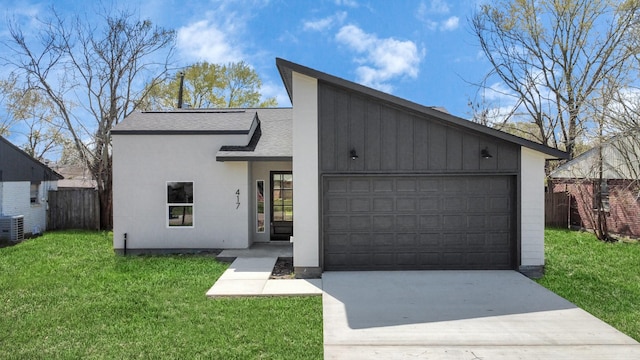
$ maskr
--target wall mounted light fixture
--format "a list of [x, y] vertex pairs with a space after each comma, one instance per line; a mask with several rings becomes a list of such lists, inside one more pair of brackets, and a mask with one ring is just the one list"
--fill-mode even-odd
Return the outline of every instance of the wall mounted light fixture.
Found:
[[482, 158], [487, 159], [492, 158], [492, 156], [489, 151], [487, 146], [486, 148], [482, 149], [480, 154]]
[[358, 159], [358, 156], [356, 151], [355, 148], [352, 148], [350, 152], [351, 159], [354, 160]]

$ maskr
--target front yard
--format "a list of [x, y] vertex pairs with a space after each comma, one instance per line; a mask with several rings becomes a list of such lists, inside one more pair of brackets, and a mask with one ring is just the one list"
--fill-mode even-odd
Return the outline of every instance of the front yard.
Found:
[[598, 241], [591, 233], [554, 229], [547, 229], [545, 233], [546, 275], [538, 281], [539, 283], [640, 342], [640, 243], [605, 243]]
[[204, 294], [228, 266], [206, 255], [127, 257], [113, 256], [111, 235], [107, 233], [75, 232], [53, 232], [13, 247], [0, 248], [0, 358], [86, 358], [251, 359], [321, 359], [323, 355], [321, 297], [280, 298], [207, 299]]
[[[63, 358], [284, 359], [322, 359], [323, 353], [321, 297], [208, 299], [203, 295], [228, 266], [206, 255], [120, 257], [112, 254], [110, 233], [70, 232], [51, 232], [42, 237], [0, 250], [0, 358]], [[546, 232], [546, 276], [538, 282], [639, 341], [640, 339], [640, 243], [601, 243], [590, 234], [549, 228]]]

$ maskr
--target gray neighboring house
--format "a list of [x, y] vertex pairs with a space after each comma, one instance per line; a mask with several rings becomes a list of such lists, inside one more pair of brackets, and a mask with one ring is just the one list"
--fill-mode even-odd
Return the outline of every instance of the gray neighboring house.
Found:
[[133, 114], [113, 129], [114, 165], [114, 250], [121, 252], [126, 248], [139, 252], [196, 249], [249, 248], [253, 243], [289, 240], [293, 243], [294, 266], [298, 277], [315, 277], [325, 270], [494, 269], [514, 269], [529, 273], [539, 272], [544, 267], [544, 160], [568, 157], [566, 153], [523, 139], [322, 72], [278, 58], [276, 63], [293, 106], [289, 109], [215, 109]]
[[19, 235], [15, 230], [20, 218], [22, 223], [21, 229], [23, 237], [38, 234], [47, 230], [48, 191], [57, 189], [57, 181], [63, 178], [62, 176], [41, 162], [27, 154], [4, 138], [0, 136], [0, 239], [13, 240]]

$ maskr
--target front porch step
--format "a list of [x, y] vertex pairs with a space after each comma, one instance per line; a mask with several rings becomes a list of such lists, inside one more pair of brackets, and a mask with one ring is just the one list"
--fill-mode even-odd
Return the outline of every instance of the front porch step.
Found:
[[322, 295], [322, 279], [280, 279], [274, 280], [269, 278], [278, 257], [237, 257], [229, 267], [209, 290], [207, 291], [206, 296], [211, 297], [231, 297], [254, 296], [285, 296]]

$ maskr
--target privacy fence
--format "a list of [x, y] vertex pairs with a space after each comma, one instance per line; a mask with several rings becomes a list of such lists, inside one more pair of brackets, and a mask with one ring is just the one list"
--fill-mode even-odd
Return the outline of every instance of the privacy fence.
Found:
[[94, 189], [77, 189], [61, 189], [49, 191], [48, 230], [81, 229], [98, 230], [100, 227], [100, 210], [98, 192]]
[[568, 228], [569, 224], [570, 204], [570, 198], [568, 194], [564, 192], [560, 192], [556, 193], [545, 193], [545, 225], [551, 227]]

